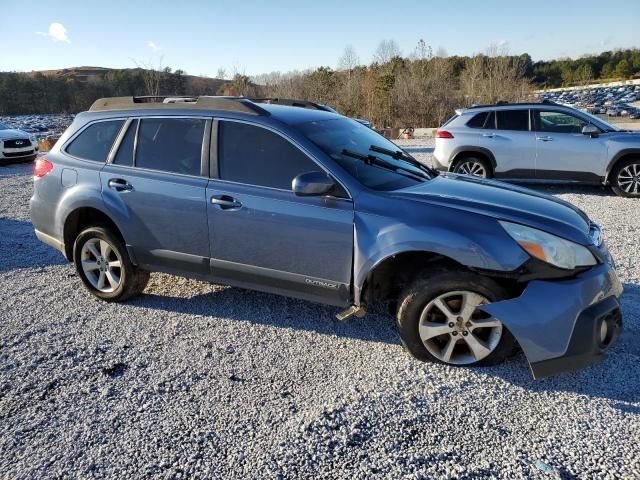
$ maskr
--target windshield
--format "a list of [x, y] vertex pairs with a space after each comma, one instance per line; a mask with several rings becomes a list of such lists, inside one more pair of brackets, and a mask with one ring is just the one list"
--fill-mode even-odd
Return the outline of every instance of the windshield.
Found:
[[10, 128], [7, 125], [0, 123], [0, 130], [6, 130]]
[[345, 118], [307, 122], [298, 125], [299, 130], [312, 142], [333, 159], [356, 179], [365, 186], [372, 189], [384, 191], [402, 189], [431, 179], [434, 175], [427, 167], [421, 166], [411, 157], [401, 152], [400, 148], [371, 129], [353, 120]]

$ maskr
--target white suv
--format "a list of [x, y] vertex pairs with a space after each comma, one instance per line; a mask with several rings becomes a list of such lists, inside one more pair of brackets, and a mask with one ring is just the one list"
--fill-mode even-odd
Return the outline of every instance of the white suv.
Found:
[[523, 104], [503, 104], [476, 106], [466, 109], [456, 110], [456, 114], [437, 130], [434, 155], [439, 169], [489, 178], [493, 177], [524, 182], [539, 182], [584, 183], [610, 185], [618, 195], [629, 197], [640, 197], [640, 132], [623, 131], [592, 115], [550, 102]]
[[19, 162], [31, 161], [36, 158], [38, 151], [38, 143], [36, 137], [32, 134], [19, 130], [12, 129], [8, 126], [0, 123], [0, 165], [5, 164]]

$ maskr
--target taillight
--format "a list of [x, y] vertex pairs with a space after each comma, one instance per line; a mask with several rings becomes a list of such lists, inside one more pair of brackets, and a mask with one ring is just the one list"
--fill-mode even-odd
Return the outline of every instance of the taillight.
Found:
[[53, 164], [44, 157], [38, 157], [34, 165], [34, 177], [39, 178], [43, 177], [50, 172], [53, 168]]
[[450, 139], [455, 137], [449, 132], [444, 130], [443, 130], [437, 130], [436, 132], [436, 136], [437, 138]]

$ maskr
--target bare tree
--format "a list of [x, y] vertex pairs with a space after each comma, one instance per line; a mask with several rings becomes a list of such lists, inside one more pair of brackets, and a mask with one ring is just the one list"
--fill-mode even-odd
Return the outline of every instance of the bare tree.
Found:
[[160, 96], [160, 88], [163, 76], [164, 76], [162, 64], [163, 57], [161, 56], [156, 67], [152, 61], [134, 61], [137, 67], [141, 69], [141, 71], [145, 87], [145, 93], [149, 96]]
[[526, 64], [523, 57], [508, 56], [508, 48], [504, 45], [491, 44], [484, 55], [480, 54], [467, 59], [464, 70], [461, 75], [461, 86], [468, 103], [494, 103], [500, 100], [515, 101], [524, 99], [530, 93], [530, 83], [526, 76]]
[[216, 78], [219, 79], [223, 80], [226, 79], [226, 71], [225, 69], [221, 67], [222, 68], [218, 68], [216, 75]]
[[420, 39], [416, 47], [414, 52], [413, 57], [418, 60], [428, 60], [432, 58], [433, 54], [432, 47], [425, 42], [424, 39]]
[[350, 71], [354, 69], [359, 64], [360, 60], [353, 46], [347, 45], [344, 50], [338, 61], [338, 65], [337, 66], [338, 70], [346, 71]]
[[388, 62], [393, 58], [401, 56], [401, 51], [397, 44], [394, 40], [382, 40], [379, 44], [374, 54], [373, 59], [373, 63], [384, 64]]

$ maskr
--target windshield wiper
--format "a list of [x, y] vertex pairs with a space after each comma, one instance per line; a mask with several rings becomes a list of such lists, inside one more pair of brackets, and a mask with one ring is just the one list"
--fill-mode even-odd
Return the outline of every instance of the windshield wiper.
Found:
[[364, 155], [347, 149], [343, 149], [340, 154], [363, 161], [366, 165], [374, 165], [393, 171], [398, 174], [406, 177], [421, 180], [430, 179], [430, 177], [421, 176], [402, 167], [391, 163], [373, 155]]
[[369, 150], [388, 155], [397, 160], [403, 160], [415, 167], [427, 173], [432, 176], [436, 176], [439, 174], [436, 170], [429, 167], [423, 164], [417, 160], [413, 157], [400, 150], [395, 151], [374, 145], [371, 145]]

